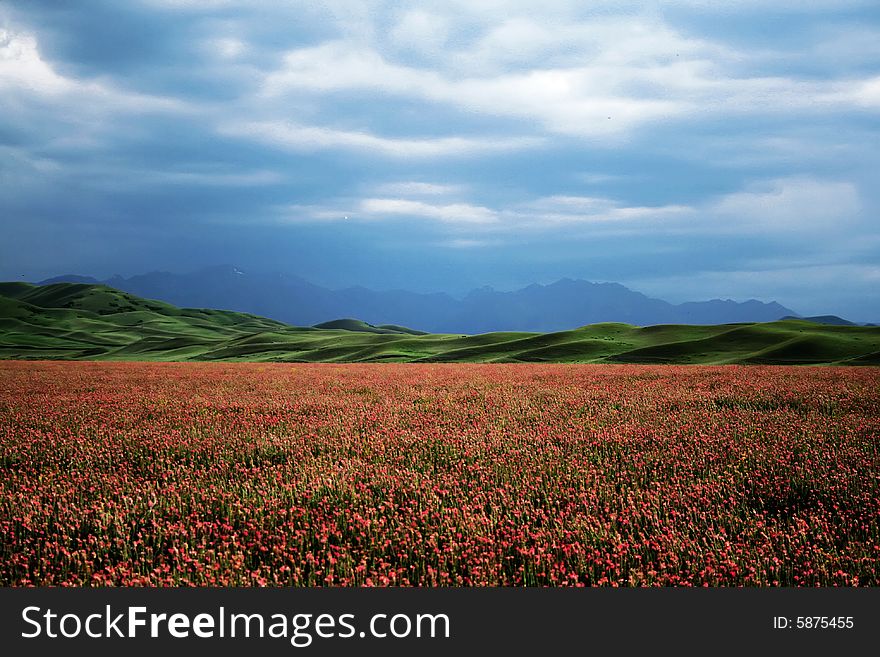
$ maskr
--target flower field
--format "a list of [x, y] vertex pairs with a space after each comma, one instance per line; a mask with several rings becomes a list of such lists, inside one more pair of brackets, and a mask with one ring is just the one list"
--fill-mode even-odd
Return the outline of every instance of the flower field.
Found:
[[23, 362], [0, 362], [0, 585], [197, 585], [474, 585], [747, 586], [880, 585], [880, 371], [876, 368], [808, 368], [723, 366], [328, 364]]

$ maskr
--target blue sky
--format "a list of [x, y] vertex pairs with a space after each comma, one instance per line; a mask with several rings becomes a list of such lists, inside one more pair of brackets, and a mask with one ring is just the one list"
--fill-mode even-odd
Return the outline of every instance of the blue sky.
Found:
[[459, 293], [487, 283], [503, 290], [566, 277], [618, 282], [670, 301], [722, 298], [776, 300], [803, 313], [837, 313], [861, 321], [880, 321], [880, 13], [874, 0], [600, 2], [471, 0], [411, 3], [142, 0], [67, 2], [0, 2], [0, 278], [32, 280], [67, 272], [104, 276], [156, 270], [186, 271], [219, 263], [287, 272], [333, 287], [352, 285]]

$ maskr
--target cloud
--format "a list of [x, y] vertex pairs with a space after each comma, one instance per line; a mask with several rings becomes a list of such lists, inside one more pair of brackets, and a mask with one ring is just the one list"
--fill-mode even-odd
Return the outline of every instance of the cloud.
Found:
[[365, 90], [378, 94], [389, 94], [449, 105], [468, 112], [540, 121], [546, 129], [556, 132], [593, 136], [615, 134], [648, 120], [672, 116], [686, 109], [679, 102], [661, 97], [641, 96], [623, 93], [615, 79], [615, 72], [598, 67], [531, 69], [492, 76], [454, 78], [438, 70], [425, 69], [389, 62], [375, 50], [344, 42], [335, 41], [286, 53], [282, 67], [264, 77], [262, 94], [269, 99], [288, 95], [294, 92], [335, 93]]
[[574, 175], [576, 179], [588, 185], [599, 185], [607, 183], [619, 182], [627, 179], [626, 176], [605, 173], [583, 172]]
[[426, 95], [433, 88], [439, 88], [444, 81], [436, 72], [388, 62], [377, 52], [366, 46], [342, 40], [333, 40], [314, 46], [290, 51], [284, 54], [282, 65], [264, 76], [262, 82], [262, 94], [269, 99], [297, 90], [307, 90], [317, 92], [368, 89], [385, 93]]
[[[644, 239], [664, 235], [688, 236], [727, 235], [748, 236], [793, 235], [814, 239], [817, 232], [823, 234], [851, 224], [859, 218], [862, 206], [857, 186], [850, 182], [794, 177], [756, 182], [739, 191], [715, 196], [700, 204], [668, 204], [650, 205], [630, 204], [609, 197], [560, 195], [542, 196], [527, 201], [490, 206], [468, 199], [464, 188], [429, 183], [405, 182], [381, 186], [376, 190], [397, 191], [400, 196], [339, 199], [330, 205], [292, 206], [299, 220], [339, 220], [345, 218], [356, 220], [390, 220], [402, 217], [428, 219], [455, 227], [457, 233], [468, 228], [481, 236], [488, 233], [534, 238], [535, 232], [571, 231], [569, 236], [632, 235]], [[456, 199], [440, 203], [429, 199], [438, 196]]]
[[827, 235], [826, 239], [837, 239], [836, 231], [851, 230], [862, 215], [863, 205], [858, 187], [853, 182], [807, 177], [789, 177], [758, 181], [737, 192], [718, 195], [698, 204], [630, 205], [607, 197], [575, 196], [548, 196], [515, 206], [499, 214], [507, 218], [515, 218], [519, 224], [547, 227], [580, 224], [637, 227], [645, 236], [663, 233], [694, 236], [707, 234], [724, 235], [733, 234], [759, 236], [793, 234], [814, 240], [816, 233]]
[[348, 222], [359, 223], [365, 221], [373, 222], [406, 219], [424, 219], [448, 225], [468, 226], [490, 224], [498, 220], [497, 213], [487, 207], [466, 203], [431, 203], [419, 200], [400, 198], [365, 198], [342, 200], [330, 205], [309, 205], [295, 204], [284, 206], [278, 209], [284, 221], [297, 223], [313, 221], [322, 222]]
[[849, 96], [858, 104], [866, 108], [880, 108], [880, 76], [868, 79], [854, 82], [849, 92]]
[[[278, 3], [267, 0], [141, 0], [128, 4], [99, 0], [88, 13], [45, 2], [0, 2], [0, 216], [10, 217], [10, 244], [26, 233], [35, 246], [26, 257], [48, 270], [58, 266], [45, 253], [70, 252], [63, 237], [75, 230], [125, 236], [136, 247], [119, 262], [124, 274], [157, 267], [145, 254], [166, 253], [170, 235], [181, 246], [188, 229], [202, 255], [205, 223], [228, 261], [263, 265], [263, 249], [278, 248], [278, 267], [294, 267], [288, 253], [335, 253], [309, 262], [347, 285], [351, 252], [382, 264], [370, 271], [414, 285], [453, 278], [479, 284], [578, 275], [625, 281], [645, 272], [680, 272], [685, 280], [717, 269], [719, 289], [725, 272], [764, 272], [817, 264], [858, 266], [877, 257], [879, 195], [870, 176], [880, 165], [876, 147], [880, 91], [878, 17], [871, 0], [782, 0], [769, 7], [758, 0], [611, 1], [431, 0], [417, 5], [376, 0]], [[804, 284], [804, 295], [836, 299], [844, 276]], [[386, 256], [394, 248], [420, 266], [409, 268]], [[798, 264], [758, 262], [756, 256], [798, 258]], [[251, 260], [233, 255], [252, 239]], [[868, 281], [852, 285], [868, 298]], [[742, 275], [741, 291], [758, 284]], [[161, 241], [150, 231], [163, 226]]]
[[[837, 11], [847, 8], [856, 8], [870, 6], [873, 0], [776, 0], [773, 4], [773, 10], [795, 13], [803, 13], [807, 14], [817, 12]], [[669, 4], [676, 4], [688, 7], [693, 7], [722, 13], [739, 12], [766, 11], [768, 5], [762, 0], [728, 0], [723, 3], [719, 3], [714, 0], [669, 0]]]
[[213, 11], [217, 9], [228, 8], [247, 4], [239, 0], [141, 0], [145, 5], [168, 10], [202, 11], [201, 12]]
[[453, 249], [472, 249], [498, 245], [497, 242], [487, 240], [467, 239], [452, 239], [443, 241], [437, 243], [438, 246]]
[[708, 207], [710, 212], [728, 225], [732, 222], [736, 229], [771, 231], [786, 230], [805, 231], [832, 228], [854, 221], [859, 215], [861, 204], [857, 188], [852, 183], [793, 177], [766, 181], [753, 185], [747, 190], [726, 195]]
[[98, 80], [83, 80], [65, 76], [57, 72], [53, 66], [42, 58], [35, 35], [15, 32], [0, 27], [0, 91], [53, 104], [67, 102], [75, 105], [77, 111], [89, 110], [93, 112], [123, 111], [130, 112], [177, 112], [191, 110], [189, 104], [175, 98], [157, 96], [122, 90], [111, 84]]
[[380, 194], [385, 195], [414, 196], [418, 197], [427, 196], [448, 196], [462, 193], [465, 189], [460, 185], [456, 185], [432, 183], [416, 181], [403, 181], [401, 182], [394, 182], [384, 183], [378, 186], [375, 191]]
[[219, 132], [225, 135], [250, 138], [270, 146], [300, 152], [311, 152], [327, 149], [355, 150], [392, 157], [413, 157], [422, 158], [467, 155], [522, 149], [536, 146], [540, 140], [525, 137], [475, 138], [455, 136], [417, 139], [407, 138], [381, 137], [366, 131], [343, 130], [320, 126], [304, 125], [290, 122], [265, 121], [261, 122], [231, 122], [219, 126]]
[[217, 56], [225, 60], [233, 60], [245, 53], [248, 49], [247, 44], [238, 38], [230, 37], [219, 37], [208, 39], [204, 45], [206, 50], [209, 54]]
[[[457, 230], [469, 227], [484, 232], [515, 234], [537, 230], [555, 230], [569, 226], [583, 225], [623, 227], [641, 226], [646, 230], [651, 230], [650, 226], [659, 227], [662, 221], [690, 215], [694, 210], [686, 206], [627, 206], [608, 198], [554, 196], [539, 198], [533, 201], [494, 208], [466, 201], [442, 203], [429, 202], [421, 198], [388, 198], [370, 197], [359, 199], [342, 199], [329, 206], [315, 205], [309, 206], [297, 205], [284, 207], [284, 213], [299, 220], [390, 220], [402, 217], [434, 220], [440, 223], [455, 226]], [[434, 184], [427, 187], [433, 192]]]
[[655, 223], [666, 218], [676, 218], [691, 214], [694, 208], [682, 205], [644, 206], [628, 206], [612, 199], [600, 197], [566, 196], [550, 196], [540, 198], [512, 209], [511, 215], [526, 223], [543, 225], [554, 224], [586, 223], [590, 224], [631, 222], [645, 220]]
[[83, 184], [100, 189], [125, 191], [149, 186], [189, 188], [208, 187], [256, 187], [278, 185], [284, 181], [285, 177], [277, 171], [264, 170], [244, 171], [221, 171], [203, 170], [175, 171], [127, 169], [122, 178], [112, 169], [83, 167], [75, 175], [84, 177]]
[[389, 32], [389, 39], [400, 48], [421, 53], [437, 53], [446, 43], [449, 36], [450, 18], [442, 14], [418, 9], [406, 11]]
[[0, 88], [23, 88], [41, 94], [54, 94], [72, 91], [78, 85], [56, 73], [41, 57], [38, 51], [36, 38], [32, 35], [15, 34], [5, 29], [0, 29]]
[[360, 213], [370, 216], [383, 217], [395, 216], [418, 217], [432, 219], [447, 223], [481, 224], [495, 222], [498, 218], [497, 213], [488, 208], [464, 203], [434, 204], [408, 199], [376, 198], [367, 198], [360, 202], [358, 208]]
[[704, 39], [688, 36], [657, 19], [629, 16], [595, 19], [565, 26], [521, 17], [501, 22], [468, 47], [451, 50], [429, 67], [393, 61], [382, 53], [381, 45], [335, 40], [286, 52], [281, 66], [265, 75], [261, 86], [264, 97], [275, 98], [301, 93], [330, 94], [362, 92], [416, 99], [488, 116], [502, 116], [538, 122], [546, 131], [592, 139], [608, 139], [624, 136], [641, 127], [662, 122], [709, 116], [776, 114], [782, 112], [846, 111], [877, 107], [877, 78], [834, 80], [767, 75], [754, 70], [762, 58]]
[[0, 153], [6, 162], [13, 161], [16, 167], [8, 169], [0, 169], [0, 172], [7, 173], [14, 170], [17, 173], [21, 173], [22, 169], [29, 169], [27, 176], [35, 173], [42, 174], [59, 172], [63, 169], [60, 164], [55, 160], [30, 154], [24, 149], [0, 145]]

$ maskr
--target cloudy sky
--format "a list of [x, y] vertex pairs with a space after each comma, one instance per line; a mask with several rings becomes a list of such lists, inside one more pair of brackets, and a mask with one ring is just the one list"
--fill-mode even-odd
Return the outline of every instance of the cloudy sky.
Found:
[[34, 280], [66, 272], [104, 276], [161, 269], [181, 272], [216, 264], [295, 274], [332, 287], [352, 285], [458, 293], [487, 283], [503, 290], [566, 277], [618, 282], [670, 301], [715, 298], [776, 300], [803, 313], [837, 313], [861, 321], [880, 321], [880, 17], [875, 0], [686, 0], [626, 2], [460, 0], [412, 3], [240, 0], [0, 1], [0, 279]]

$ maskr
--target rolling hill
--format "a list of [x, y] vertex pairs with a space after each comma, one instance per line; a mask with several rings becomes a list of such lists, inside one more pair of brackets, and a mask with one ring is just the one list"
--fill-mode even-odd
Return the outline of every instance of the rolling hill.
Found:
[[494, 332], [474, 335], [452, 334], [426, 334], [400, 326], [368, 324], [354, 319], [339, 320], [312, 327], [297, 327], [250, 314], [218, 310], [184, 309], [159, 301], [145, 299], [102, 285], [82, 283], [57, 283], [41, 286], [22, 283], [0, 283], [0, 359], [45, 359], [336, 362], [515, 362], [819, 364], [880, 365], [880, 328], [818, 324], [801, 320], [713, 325], [660, 325], [641, 327], [620, 323], [600, 323], [560, 332]]

